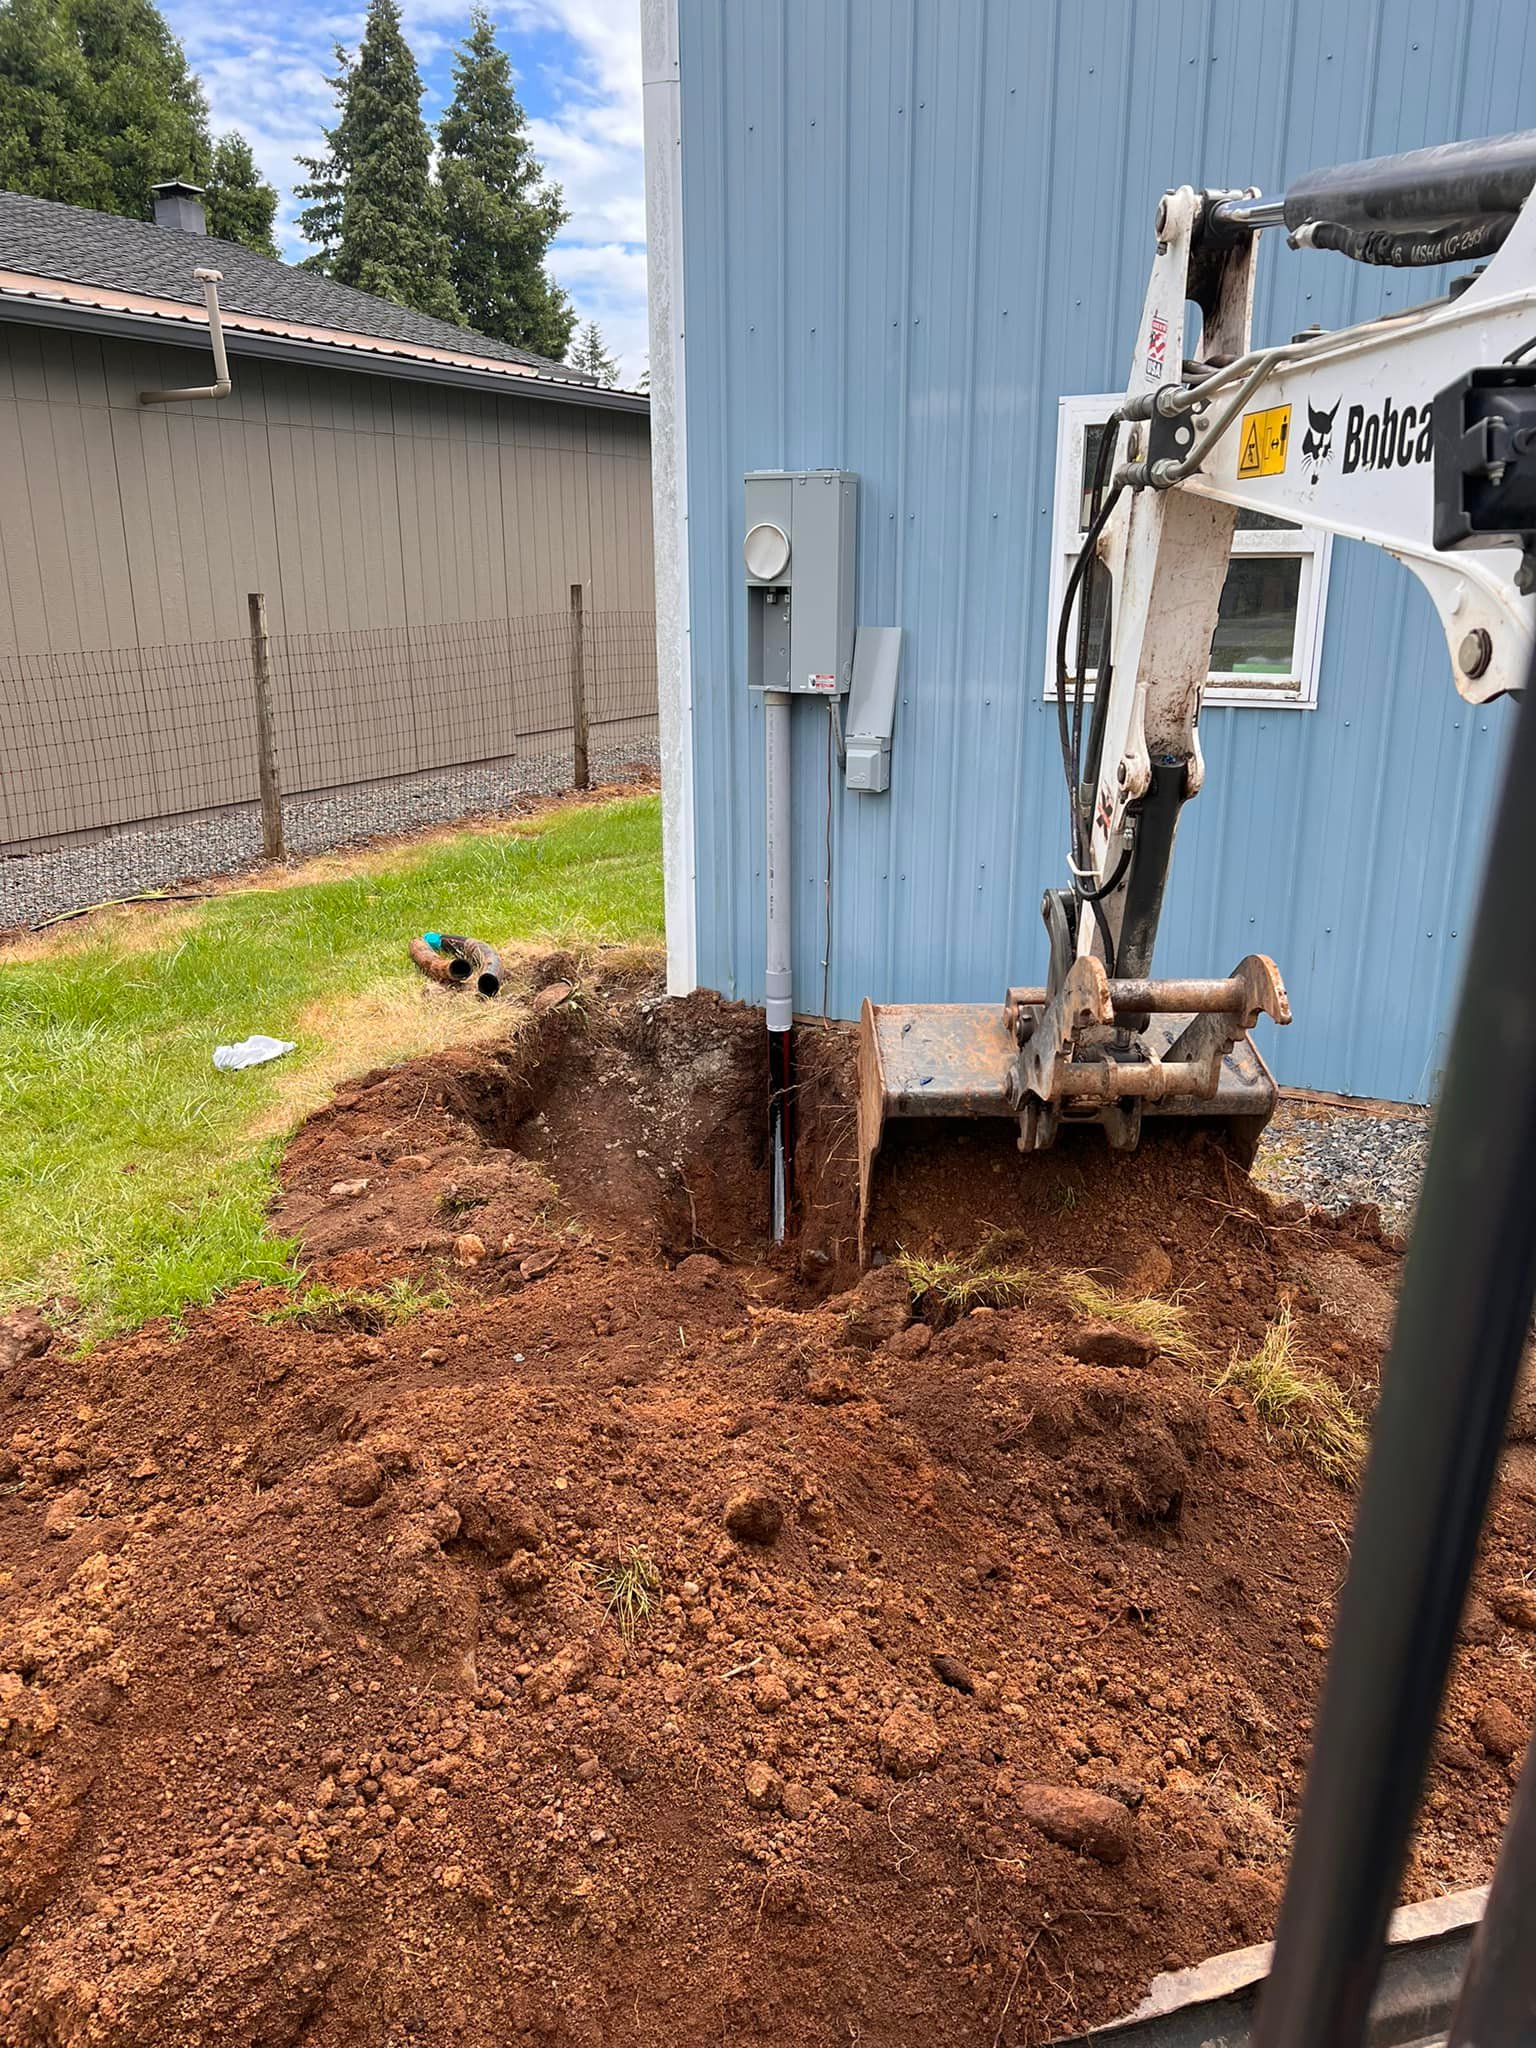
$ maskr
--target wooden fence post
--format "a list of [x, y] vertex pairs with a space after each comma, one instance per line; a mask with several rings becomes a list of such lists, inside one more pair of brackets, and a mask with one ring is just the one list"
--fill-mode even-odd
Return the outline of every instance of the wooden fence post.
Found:
[[576, 789], [585, 790], [590, 786], [585, 666], [583, 588], [582, 583], [573, 583], [570, 588], [572, 663], [571, 676], [573, 735], [573, 782]]
[[248, 597], [251, 638], [251, 654], [255, 700], [258, 767], [264, 859], [274, 862], [285, 859], [285, 847], [281, 793], [279, 784], [270, 667], [270, 653], [264, 593], [251, 593]]

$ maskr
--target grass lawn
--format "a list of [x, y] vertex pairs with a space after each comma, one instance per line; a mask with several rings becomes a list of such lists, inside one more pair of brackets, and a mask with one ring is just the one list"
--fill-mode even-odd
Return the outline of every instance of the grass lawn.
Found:
[[[505, 1010], [431, 990], [406, 959], [408, 937], [427, 928], [465, 931], [498, 943], [659, 943], [662, 933], [659, 799], [650, 795], [551, 809], [515, 824], [461, 831], [404, 849], [324, 857], [281, 886], [264, 885], [146, 914], [110, 913], [0, 953], [0, 1304], [72, 1297], [87, 1339], [208, 1298], [245, 1277], [292, 1278], [292, 1247], [267, 1233], [264, 1215], [284, 1137], [346, 1074], [505, 1027]], [[212, 1049], [259, 1031], [298, 1041], [298, 1051], [269, 1066], [229, 1075], [213, 1069]]]

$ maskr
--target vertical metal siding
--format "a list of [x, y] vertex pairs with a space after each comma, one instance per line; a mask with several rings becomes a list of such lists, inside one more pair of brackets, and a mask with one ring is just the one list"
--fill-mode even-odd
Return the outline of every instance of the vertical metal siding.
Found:
[[[1052, 708], [1042, 702], [1057, 397], [1122, 386], [1146, 278], [1156, 197], [1176, 182], [1282, 187], [1311, 165], [1536, 124], [1536, 27], [1523, 0], [1219, 0], [761, 0], [751, 8], [678, 0], [682, 82], [684, 295], [699, 979], [762, 1000], [762, 712], [742, 681], [741, 475], [754, 467], [844, 466], [860, 473], [859, 618], [907, 629], [889, 796], [832, 795], [830, 1012], [849, 1017], [861, 998], [985, 1000], [1044, 970], [1038, 894], [1063, 876], [1064, 811]], [[1429, 602], [1405, 570], [1367, 549], [1335, 544], [1316, 712], [1210, 708], [1203, 718], [1207, 789], [1186, 811], [1158, 963], [1168, 973], [1225, 972], [1245, 950], [1273, 952], [1290, 984], [1298, 1022], [1266, 1045], [1283, 1080], [1415, 1100], [1433, 1089], [1509, 710], [1461, 704]], [[1342, 324], [1432, 293], [1439, 283], [1267, 247], [1261, 267], [1256, 334]], [[796, 1000], [806, 1012], [822, 1008], [828, 826], [826, 721], [809, 702], [794, 714]]]
[[[143, 408], [138, 391], [186, 383], [188, 352], [0, 322], [0, 656], [114, 652], [128, 682], [106, 702], [92, 694], [89, 662], [56, 676], [69, 722], [94, 753], [121, 762], [116, 802], [125, 817], [184, 811], [221, 786], [229, 763], [222, 735], [169, 734], [170, 698], [146, 685], [156, 666], [209, 642], [238, 642], [248, 630], [246, 593], [265, 590], [273, 632], [296, 636], [565, 614], [572, 582], [585, 581], [592, 614], [650, 608], [651, 558], [648, 421], [641, 417], [237, 357], [229, 400]], [[341, 671], [309, 681], [355, 780], [463, 759], [452, 723], [428, 682], [413, 674], [410, 719], [393, 723], [359, 714], [354, 678]], [[298, 787], [297, 728], [285, 729], [281, 773]], [[25, 786], [12, 794], [11, 830], [23, 837], [30, 801]], [[18, 680], [2, 681], [0, 715], [19, 723]]]

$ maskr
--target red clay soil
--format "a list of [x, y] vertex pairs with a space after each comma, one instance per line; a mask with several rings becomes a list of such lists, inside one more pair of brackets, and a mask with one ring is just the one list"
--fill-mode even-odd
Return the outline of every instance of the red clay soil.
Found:
[[[442, 1281], [453, 1303], [394, 1324], [361, 1305], [272, 1320], [290, 1297], [256, 1288], [78, 1359], [9, 1324], [0, 1477], [0, 2038], [11, 2048], [298, 2048], [689, 2048], [689, 2044], [1034, 2044], [1126, 2011], [1155, 1974], [1270, 1931], [1352, 1503], [1211, 1377], [1289, 1301], [1297, 1353], [1369, 1399], [1397, 1262], [1363, 1217], [1339, 1229], [1275, 1209], [1209, 1147], [1056, 1160], [1043, 1176], [978, 1155], [967, 1209], [1043, 1273], [1093, 1266], [1122, 1289], [1182, 1298], [1198, 1361], [1089, 1331], [1049, 1282], [1023, 1306], [956, 1316], [885, 1266], [848, 1293], [846, 1042], [814, 1036], [803, 1049], [808, 1240], [797, 1263], [764, 1255], [758, 1024], [725, 1004], [591, 997], [527, 1021], [513, 1041], [369, 1078], [312, 1121], [289, 1150], [276, 1225], [303, 1237], [312, 1277], [339, 1289]], [[1421, 1897], [1486, 1875], [1536, 1691], [1518, 1590], [1536, 1519], [1521, 1470], [1507, 1477], [1460, 1654], [1408, 1889]], [[660, 1579], [625, 1633], [614, 1571], [639, 1550]]]

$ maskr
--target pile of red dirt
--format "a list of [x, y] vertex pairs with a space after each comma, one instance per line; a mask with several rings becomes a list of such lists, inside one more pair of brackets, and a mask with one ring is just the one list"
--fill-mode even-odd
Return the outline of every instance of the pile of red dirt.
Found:
[[[715, 999], [606, 1001], [577, 993], [499, 1045], [371, 1076], [307, 1125], [289, 1151], [276, 1227], [302, 1236], [317, 1295], [252, 1289], [79, 1358], [23, 1317], [6, 1324], [0, 1448], [0, 2040], [123, 2048], [476, 2048], [1042, 2041], [1126, 2011], [1155, 1975], [1271, 1930], [1352, 1503], [1215, 1375], [1289, 1306], [1294, 1353], [1369, 1405], [1397, 1263], [1365, 1216], [1335, 1226], [1277, 1209], [1207, 1148], [985, 1176], [970, 1206], [1030, 1269], [972, 1309], [889, 1264], [858, 1280], [846, 1263], [851, 1126], [840, 1037], [804, 1047], [803, 1190], [813, 1226], [796, 1260], [764, 1254], [759, 1024]], [[1421, 1897], [1486, 1875], [1535, 1693], [1519, 1585], [1536, 1517], [1519, 1469], [1506, 1479], [1465, 1633], [1409, 1885]], [[1061, 1274], [1088, 1267], [1119, 1294], [1182, 1302], [1177, 1342], [1117, 1308], [1094, 1323]]]

